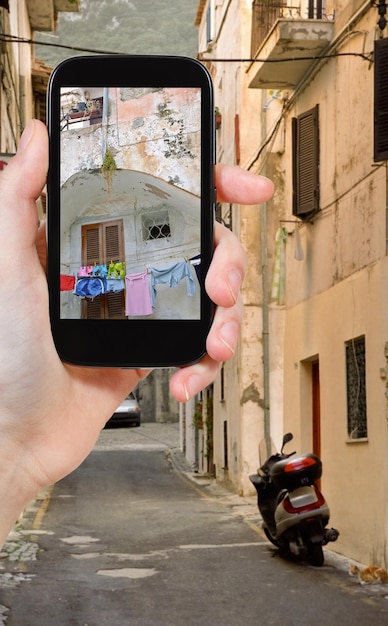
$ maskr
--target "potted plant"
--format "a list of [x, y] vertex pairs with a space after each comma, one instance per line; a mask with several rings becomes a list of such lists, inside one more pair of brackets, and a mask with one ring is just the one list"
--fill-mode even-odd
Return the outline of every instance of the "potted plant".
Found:
[[215, 122], [217, 131], [221, 126], [222, 118], [220, 111], [218, 107], [215, 107]]

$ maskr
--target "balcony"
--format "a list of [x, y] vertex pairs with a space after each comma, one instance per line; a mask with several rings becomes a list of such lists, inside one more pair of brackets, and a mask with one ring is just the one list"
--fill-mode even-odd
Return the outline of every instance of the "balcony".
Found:
[[254, 0], [252, 12], [252, 58], [261, 60], [253, 62], [248, 71], [249, 87], [261, 89], [295, 89], [298, 84], [314, 62], [316, 57], [320, 56], [332, 39], [334, 30], [334, 22], [324, 17], [320, 0], [301, 0], [301, 4], [297, 6], [291, 6], [282, 1]]
[[32, 30], [43, 31], [54, 31], [58, 12], [68, 11], [73, 12], [79, 11], [79, 6], [80, 0], [26, 0], [29, 18]]

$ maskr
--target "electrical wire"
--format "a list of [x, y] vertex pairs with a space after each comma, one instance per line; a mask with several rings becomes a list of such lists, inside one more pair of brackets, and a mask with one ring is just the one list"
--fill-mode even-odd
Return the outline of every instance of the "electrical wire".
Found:
[[251, 170], [260, 157], [266, 147], [276, 135], [279, 129], [281, 123], [285, 115], [286, 109], [286, 105], [284, 102], [282, 110], [278, 119], [269, 135], [261, 146], [255, 158], [250, 163], [247, 169]]
[[73, 51], [84, 52], [95, 54], [116, 54], [114, 55], [123, 54], [116, 51], [100, 50], [89, 48], [79, 47], [56, 43], [46, 42], [41, 42], [28, 38], [24, 38], [5, 33], [0, 33], [0, 41], [11, 43], [23, 43], [31, 45], [37, 45], [47, 47], [54, 47]]
[[[347, 52], [318, 55], [297, 56], [271, 59], [265, 58], [223, 58], [205, 57], [200, 53], [197, 58], [202, 62], [243, 63], [283, 63], [287, 61], [299, 61], [328, 59], [337, 57], [350, 56], [359, 57], [369, 62], [373, 61], [373, 52], [367, 53]], [[40, 42], [32, 39], [19, 37], [4, 33], [0, 33], [0, 41], [9, 42], [25, 43], [25, 44], [59, 48], [73, 51], [84, 52], [94, 54], [111, 54], [118, 55], [123, 53], [115, 51], [101, 50], [90, 48], [74, 46], [64, 44], [48, 42]]]
[[337, 57], [350, 56], [359, 57], [369, 62], [373, 61], [373, 52], [368, 53], [348, 52], [338, 52], [334, 53], [319, 55], [298, 56], [290, 57], [268, 58], [236, 58], [232, 59], [224, 58], [205, 57], [199, 54], [197, 58], [203, 62], [210, 62], [212, 63], [219, 62], [228, 63], [226, 62], [249, 63], [283, 63], [287, 61], [300, 61], [328, 59]]

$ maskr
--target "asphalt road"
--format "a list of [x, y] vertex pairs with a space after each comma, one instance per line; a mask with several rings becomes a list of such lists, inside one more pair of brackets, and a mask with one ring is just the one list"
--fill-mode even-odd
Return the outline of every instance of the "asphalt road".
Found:
[[209, 481], [190, 479], [175, 468], [167, 451], [171, 441], [161, 427], [146, 425], [137, 430], [105, 431], [95, 450], [77, 471], [43, 494], [32, 506], [9, 540], [0, 563], [0, 623], [9, 626], [112, 626], [132, 625], [153, 626], [280, 626], [384, 625], [388, 624], [388, 585], [361, 586], [347, 573], [347, 563], [328, 552], [325, 566], [319, 569], [280, 558], [261, 534], [258, 517], [250, 499], [241, 499]]

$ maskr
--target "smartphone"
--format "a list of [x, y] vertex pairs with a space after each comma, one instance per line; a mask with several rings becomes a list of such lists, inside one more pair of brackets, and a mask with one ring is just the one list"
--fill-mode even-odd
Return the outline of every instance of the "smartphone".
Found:
[[215, 151], [214, 111], [212, 81], [207, 69], [196, 60], [182, 57], [156, 56], [102, 55], [68, 59], [60, 64], [51, 75], [48, 92], [49, 170], [47, 192], [48, 277], [52, 335], [61, 360], [78, 365], [128, 368], [182, 366], [198, 361], [205, 353], [206, 339], [213, 318], [213, 306], [203, 286], [212, 256], [215, 201], [214, 167]]

